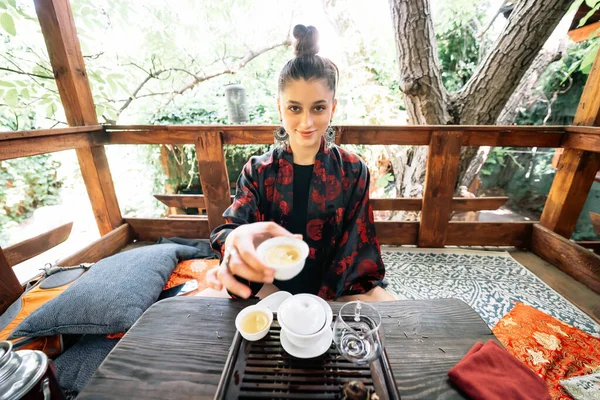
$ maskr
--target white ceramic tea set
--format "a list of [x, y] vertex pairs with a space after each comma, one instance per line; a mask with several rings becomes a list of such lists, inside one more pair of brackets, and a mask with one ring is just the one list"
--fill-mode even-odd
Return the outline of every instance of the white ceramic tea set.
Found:
[[[265, 298], [254, 306], [247, 307], [239, 313], [236, 319], [236, 328], [245, 339], [251, 341], [259, 340], [266, 336], [271, 326], [275, 312], [281, 329], [280, 334], [280, 341], [283, 349], [291, 355], [298, 358], [313, 358], [321, 355], [328, 350], [332, 342], [333, 336], [331, 326], [333, 316], [331, 307], [320, 297], [310, 294], [303, 294], [293, 295], [288, 292], [280, 291]], [[308, 246], [304, 241], [290, 237], [277, 237], [266, 240], [258, 246], [257, 252], [264, 262], [275, 270], [274, 278], [280, 280], [288, 280], [300, 273], [303, 268], [309, 252]]]
[[[310, 294], [302, 294], [292, 295], [288, 292], [280, 291], [265, 298], [255, 305], [247, 307], [240, 312], [236, 319], [236, 327], [242, 336], [249, 341], [255, 341], [264, 338], [270, 329], [274, 313], [277, 313], [277, 319], [281, 328], [280, 333], [280, 341], [283, 348], [288, 354], [298, 358], [315, 358], [325, 353], [331, 347], [333, 336], [331, 326], [333, 316], [332, 309], [326, 301], [317, 296]], [[253, 333], [245, 332], [242, 326], [243, 318], [255, 311], [266, 313], [268, 317], [268, 323], [259, 332]]]

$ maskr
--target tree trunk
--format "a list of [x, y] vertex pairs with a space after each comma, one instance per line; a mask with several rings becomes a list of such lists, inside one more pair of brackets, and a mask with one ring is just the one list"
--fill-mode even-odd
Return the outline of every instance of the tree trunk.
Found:
[[390, 0], [392, 19], [396, 34], [396, 45], [398, 61], [400, 72], [400, 88], [405, 94], [405, 100], [411, 124], [420, 125], [426, 124], [435, 125], [444, 125], [452, 122], [447, 110], [448, 99], [446, 91], [442, 83], [437, 53], [437, 48], [430, 10], [429, 0]]
[[534, 87], [545, 70], [552, 62], [560, 60], [566, 45], [567, 39], [567, 34], [572, 19], [570, 15], [564, 17], [559, 24], [536, 57], [505, 105], [500, 115], [496, 121], [496, 125], [513, 125], [518, 115], [520, 109], [529, 105], [532, 100]]
[[[442, 84], [430, 8], [428, 0], [390, 0], [391, 15], [395, 29], [398, 61], [400, 68], [400, 89], [404, 92], [411, 124], [446, 124], [481, 125], [494, 123], [536, 55], [542, 47], [570, 5], [571, 0], [524, 0], [517, 3], [504, 30], [489, 53], [462, 90], [451, 95], [447, 94]], [[425, 164], [402, 166], [403, 158], [391, 145], [387, 150], [391, 157], [400, 197], [413, 190], [423, 181], [407, 183], [404, 175], [408, 173], [408, 179], [423, 179]], [[490, 148], [466, 147], [461, 154], [457, 188], [462, 185], [469, 187], [472, 180], [477, 174]], [[420, 149], [413, 152], [414, 160], [421, 159], [425, 151]]]

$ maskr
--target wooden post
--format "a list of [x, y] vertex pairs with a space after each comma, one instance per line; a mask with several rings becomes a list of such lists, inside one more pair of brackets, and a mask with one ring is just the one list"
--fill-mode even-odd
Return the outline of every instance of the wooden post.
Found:
[[0, 315], [2, 315], [11, 304], [18, 299], [23, 292], [23, 289], [18, 280], [14, 272], [8, 262], [1, 248], [0, 249]]
[[[35, 7], [47, 48], [50, 60], [68, 124], [72, 126], [97, 125], [98, 121], [81, 50], [70, 5], [69, 0], [34, 0]], [[102, 236], [122, 224], [123, 220], [119, 208], [103, 145], [76, 149], [78, 159], [99, 230]]]
[[[571, 237], [596, 174], [600, 168], [600, 153], [595, 153], [573, 149], [565, 149], [560, 159], [557, 171], [540, 220], [541, 225], [567, 238]], [[573, 125], [586, 125], [591, 126], [600, 125], [600, 51], [595, 60], [589, 75], [576, 112]]]
[[225, 160], [223, 149], [223, 140], [220, 132], [202, 132], [197, 141], [196, 146], [196, 154], [198, 162], [199, 174], [206, 205], [209, 228], [211, 230], [225, 222], [222, 215], [231, 203], [229, 180]]
[[444, 247], [446, 240], [446, 234], [452, 209], [453, 195], [457, 177], [462, 141], [462, 132], [445, 132], [437, 131], [432, 133], [427, 161], [426, 177], [419, 231], [418, 247]]

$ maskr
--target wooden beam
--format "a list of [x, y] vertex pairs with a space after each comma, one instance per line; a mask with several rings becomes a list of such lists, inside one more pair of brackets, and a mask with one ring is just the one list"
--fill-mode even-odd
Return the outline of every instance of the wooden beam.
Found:
[[8, 247], [4, 251], [7, 260], [10, 266], [14, 266], [20, 263], [36, 256], [50, 249], [67, 240], [72, 230], [73, 222], [69, 222], [46, 232]]
[[509, 200], [509, 198], [505, 196], [499, 196], [497, 197], [488, 197], [468, 198], [454, 197], [452, 203], [452, 210], [458, 212], [474, 211], [489, 210], [497, 210]]
[[2, 249], [0, 247], [0, 315], [2, 315], [11, 304], [18, 299], [23, 292], [23, 289], [10, 265], [7, 260]]
[[419, 247], [444, 247], [446, 239], [446, 233], [452, 209], [452, 202], [454, 189], [457, 177], [461, 148], [462, 132], [447, 132], [439, 131], [432, 134], [427, 161], [427, 166], [418, 242]]
[[[463, 146], [479, 146], [484, 145], [495, 146], [532, 147], [560, 147], [565, 127], [559, 126], [546, 127], [542, 126], [438, 126], [338, 126], [336, 138], [341, 144], [357, 144], [380, 145], [396, 144], [403, 145], [429, 145], [433, 131], [463, 132]], [[274, 126], [251, 126], [247, 125], [235, 126], [188, 126], [174, 125], [170, 126], [136, 125], [134, 126], [106, 126], [107, 136], [98, 144], [195, 144], [199, 136], [206, 132], [221, 132], [223, 144], [272, 144]]]
[[124, 224], [110, 232], [74, 254], [57, 262], [57, 265], [62, 266], [75, 266], [84, 263], [93, 263], [116, 253], [133, 241], [134, 235], [133, 231], [128, 224]]
[[6, 160], [43, 154], [66, 150], [89, 147], [89, 141], [88, 134], [84, 133], [75, 133], [62, 135], [30, 138], [14, 139], [0, 142], [0, 160]]
[[584, 284], [596, 292], [600, 294], [600, 256], [596, 255], [590, 251], [538, 224], [533, 226], [532, 243], [532, 251], [537, 255]]
[[[490, 197], [470, 198], [454, 197], [452, 203], [452, 210], [460, 212], [466, 211], [497, 210], [510, 198], [503, 196], [497, 197]], [[371, 198], [370, 200], [373, 210], [414, 211], [420, 211], [422, 208], [422, 198]], [[187, 208], [206, 208], [204, 195], [172, 194], [155, 194], [154, 197], [168, 207]], [[234, 196], [230, 196], [230, 202], [233, 200]]]
[[0, 132], [0, 143], [4, 141], [15, 139], [36, 138], [47, 136], [53, 136], [78, 133], [97, 133], [102, 134], [104, 131], [103, 127], [99, 125], [92, 125], [90, 126], [85, 126], [62, 128], [19, 131]]
[[228, 208], [231, 203], [231, 198], [228, 173], [226, 167], [223, 146], [223, 141], [219, 132], [207, 132], [198, 138], [196, 145], [196, 153], [202, 190], [205, 196], [206, 208], [209, 226], [211, 230], [224, 223], [223, 212]]
[[418, 240], [419, 222], [405, 222], [383, 221], [375, 221], [375, 228], [380, 244], [385, 245], [416, 245]]
[[562, 146], [565, 148], [570, 148], [595, 152], [600, 152], [600, 127], [579, 127], [576, 126], [572, 127], [567, 127], [563, 140]]
[[139, 218], [126, 218], [125, 220], [132, 228], [138, 240], [149, 241], [155, 241], [162, 237], [178, 237], [200, 239], [208, 239], [211, 231], [209, 228], [208, 221], [197, 218], [181, 218], [174, 219], [168, 218], [155, 218], [151, 219]]
[[392, 198], [388, 199], [382, 198], [371, 198], [369, 200], [373, 210], [387, 210], [394, 211], [398, 210], [405, 211], [420, 211], [422, 208], [422, 198]]
[[[575, 29], [568, 31], [568, 35], [573, 42], [580, 42], [584, 41], [589, 40], [591, 35], [599, 29], [600, 29], [600, 21], [598, 21], [580, 28]], [[595, 37], [600, 36], [600, 31], [593, 36]]]
[[81, 148], [76, 150], [78, 159], [82, 174], [90, 200], [100, 234], [105, 235], [120, 226], [123, 222], [116, 195], [104, 147], [91, 147]]
[[586, 83], [577, 108], [573, 123], [572, 125], [579, 126], [600, 126], [600, 52], [598, 52], [593, 63], [587, 78]]
[[[571, 237], [577, 221], [600, 166], [600, 153], [595, 153], [574, 149], [565, 149], [560, 159], [557, 171], [540, 220], [541, 224], [545, 227], [567, 238]], [[591, 126], [600, 124], [600, 52], [598, 52], [589, 75], [576, 112], [573, 125], [584, 125]]]
[[529, 248], [532, 230], [532, 228], [535, 222], [469, 222], [455, 221], [448, 224], [446, 245], [469, 246], [512, 246], [520, 248]]
[[600, 214], [592, 212], [589, 213], [593, 228], [597, 235], [600, 235]]
[[[502, 223], [486, 222], [449, 222], [448, 227], [446, 244], [457, 246], [510, 246], [522, 248], [528, 248], [530, 241], [534, 222], [506, 222]], [[376, 232], [381, 245], [416, 245], [418, 241], [419, 222], [375, 221]]]
[[600, 154], [570, 149], [566, 149], [560, 159], [557, 171], [540, 220], [541, 224], [547, 228], [567, 238], [572, 234], [597, 172], [600, 167]]
[[[89, 125], [97, 126], [98, 122], [92, 95], [69, 0], [34, 0], [35, 6], [43, 35], [68, 124], [73, 127]], [[81, 147], [76, 149], [77, 155], [100, 233], [104, 235], [121, 225], [122, 219], [118, 205], [110, 172], [108, 168], [104, 147]]]

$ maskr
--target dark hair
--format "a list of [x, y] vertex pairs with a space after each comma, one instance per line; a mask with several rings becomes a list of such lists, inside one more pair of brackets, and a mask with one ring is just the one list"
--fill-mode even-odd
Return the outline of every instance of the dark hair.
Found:
[[339, 73], [338, 67], [331, 60], [317, 55], [319, 50], [318, 41], [319, 35], [317, 29], [313, 26], [306, 26], [299, 24], [294, 27], [293, 34], [296, 39], [294, 46], [294, 53], [296, 57], [288, 61], [284, 66], [279, 76], [278, 87], [280, 93], [283, 89], [288, 81], [302, 79], [306, 80], [315, 79], [325, 79], [329, 88], [335, 95]]

